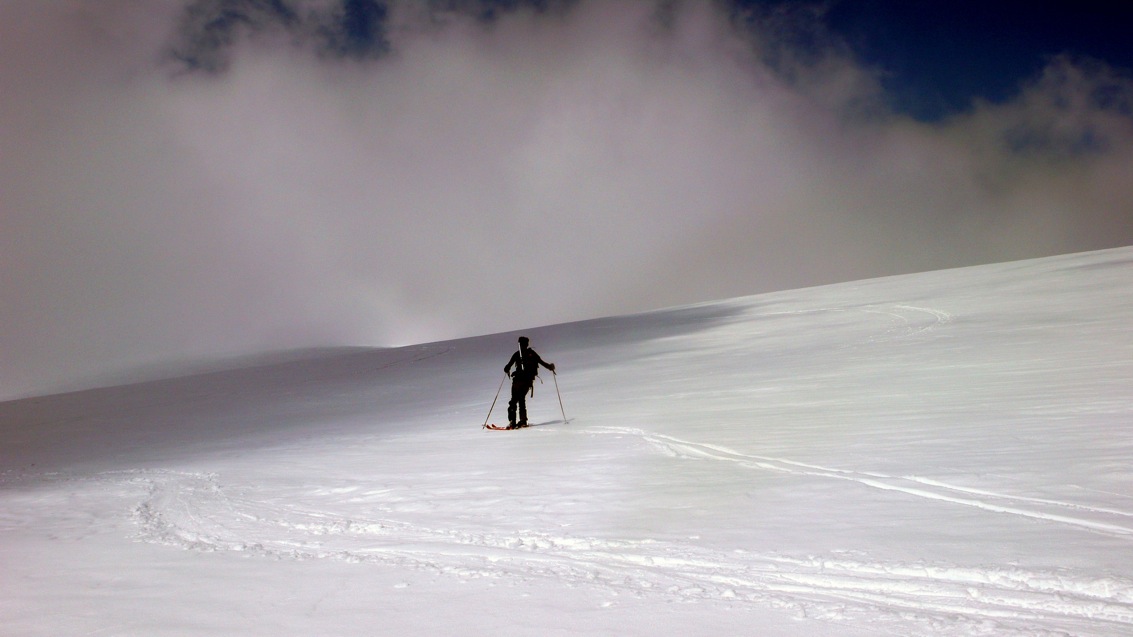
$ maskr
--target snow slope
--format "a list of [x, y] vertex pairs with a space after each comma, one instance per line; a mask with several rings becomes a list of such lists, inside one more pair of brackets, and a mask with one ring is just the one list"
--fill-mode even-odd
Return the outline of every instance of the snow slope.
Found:
[[[396, 349], [331, 351], [305, 359], [140, 384], [0, 403], [0, 635], [839, 635], [1131, 635], [1133, 629], [1133, 349], [1128, 326], [1133, 320], [1133, 248], [769, 294], [642, 315], [531, 329], [532, 346], [560, 370], [536, 388], [530, 429], [497, 433], [480, 429], [514, 346], [515, 333]], [[563, 423], [553, 381], [557, 380], [568, 422]], [[502, 421], [506, 386], [491, 420]]]

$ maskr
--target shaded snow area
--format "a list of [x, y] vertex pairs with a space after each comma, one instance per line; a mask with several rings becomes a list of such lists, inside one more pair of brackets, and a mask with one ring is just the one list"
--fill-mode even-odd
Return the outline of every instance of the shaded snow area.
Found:
[[[559, 367], [536, 384], [528, 430], [498, 432], [482, 429], [517, 333], [386, 350], [336, 350], [271, 364], [0, 404], [0, 632], [4, 635], [650, 635], [870, 636], [875, 635], [1133, 635], [1133, 274], [1133, 248], [775, 293], [642, 315], [531, 329], [532, 348]], [[490, 420], [505, 421], [506, 384]]]

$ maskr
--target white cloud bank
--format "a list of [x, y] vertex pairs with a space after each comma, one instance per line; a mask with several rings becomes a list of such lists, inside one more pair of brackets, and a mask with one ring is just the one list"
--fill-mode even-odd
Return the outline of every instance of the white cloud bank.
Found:
[[191, 72], [169, 56], [185, 39], [183, 6], [126, 0], [91, 4], [74, 2], [0, 4], [0, 355], [0, 397], [38, 391], [94, 374], [159, 361], [329, 344], [393, 344], [440, 339], [858, 278], [1133, 244], [1133, 81], [1101, 63], [1058, 57], [1009, 104], [982, 104], [940, 123], [925, 124], [885, 111], [877, 78], [832, 43], [796, 56], [781, 37], [782, 20], [742, 30], [714, 3], [582, 2], [544, 12], [518, 10], [489, 22], [394, 7], [386, 22], [389, 53], [371, 58], [335, 57], [286, 28], [235, 28], [218, 73]]

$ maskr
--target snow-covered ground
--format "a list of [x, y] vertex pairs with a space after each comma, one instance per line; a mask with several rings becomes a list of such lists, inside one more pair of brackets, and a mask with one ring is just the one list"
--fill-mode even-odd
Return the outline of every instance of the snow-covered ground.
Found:
[[[395, 349], [330, 351], [302, 359], [162, 381], [0, 403], [0, 635], [749, 635], [782, 636], [950, 635], [1131, 635], [1133, 619], [1133, 248], [762, 295], [660, 312], [529, 330], [533, 348], [558, 366], [558, 379], [545, 372], [530, 406], [535, 427], [510, 433], [481, 429], [517, 335], [509, 334]], [[491, 420], [503, 421], [505, 386]], [[563, 423], [554, 380], [568, 420]]]

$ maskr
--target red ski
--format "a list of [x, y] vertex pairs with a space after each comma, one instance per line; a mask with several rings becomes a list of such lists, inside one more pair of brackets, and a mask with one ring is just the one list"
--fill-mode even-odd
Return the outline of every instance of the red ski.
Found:
[[[489, 424], [484, 426], [485, 428], [495, 430], [509, 430], [507, 426], [502, 427], [495, 424]], [[525, 428], [530, 425], [521, 425], [512, 429]]]

